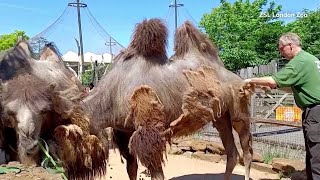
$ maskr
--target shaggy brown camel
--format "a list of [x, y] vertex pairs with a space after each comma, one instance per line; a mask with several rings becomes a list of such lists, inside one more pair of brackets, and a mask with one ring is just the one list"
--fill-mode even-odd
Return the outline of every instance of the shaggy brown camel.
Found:
[[[216, 49], [209, 39], [188, 22], [182, 25], [177, 31], [175, 37], [175, 54], [169, 61], [166, 55], [167, 29], [163, 22], [158, 19], [150, 19], [138, 24], [129, 47], [117, 56], [113, 67], [83, 101], [83, 106], [90, 115], [91, 123], [91, 133], [98, 135], [105, 128], [111, 126], [114, 130], [114, 140], [118, 146], [121, 154], [127, 161], [127, 171], [130, 179], [135, 180], [137, 176], [137, 157], [150, 171], [152, 179], [164, 179], [162, 168], [163, 158], [165, 151], [165, 135], [167, 139], [171, 137], [166, 135], [165, 130], [170, 128], [170, 123], [178, 119], [185, 112], [183, 108], [184, 94], [191, 86], [182, 71], [186, 69], [195, 70], [203, 64], [219, 70], [219, 80], [226, 82], [242, 82], [240, 78], [225, 69]], [[229, 179], [237, 159], [237, 152], [232, 135], [232, 128], [229, 111], [223, 111], [220, 117], [216, 118], [209, 114], [204, 118], [194, 115], [199, 118], [195, 126], [187, 125], [186, 130], [182, 135], [196, 131], [209, 122], [214, 121], [219, 131], [227, 150], [228, 158], [225, 178]], [[245, 150], [246, 178], [248, 178], [252, 152], [250, 149], [250, 132], [241, 133], [242, 143]], [[201, 108], [198, 113], [202, 115], [206, 112], [206, 108]], [[241, 122], [245, 121], [250, 122], [248, 118], [243, 118]], [[241, 119], [235, 118], [234, 123]], [[147, 85], [146, 87], [138, 88], [142, 85]]]
[[[14, 160], [18, 160], [23, 163], [40, 165], [38, 158], [40, 152], [38, 147], [39, 139], [41, 138], [48, 142], [51, 149], [62, 162], [70, 179], [91, 179], [95, 176], [105, 173], [107, 153], [99, 139], [95, 136], [89, 134], [89, 121], [85, 113], [80, 107], [75, 104], [76, 100], [81, 99], [81, 86], [69, 71], [62, 64], [55, 61], [38, 61], [31, 58], [28, 45], [21, 41], [6, 57], [5, 55], [0, 63], [0, 69], [8, 68], [8, 71], [1, 71], [1, 77], [2, 81], [1, 88], [1, 127], [0, 135], [1, 139], [0, 148], [6, 151], [10, 156], [9, 161]], [[52, 48], [54, 47], [47, 47], [42, 55], [45, 58], [53, 58], [57, 57]]]

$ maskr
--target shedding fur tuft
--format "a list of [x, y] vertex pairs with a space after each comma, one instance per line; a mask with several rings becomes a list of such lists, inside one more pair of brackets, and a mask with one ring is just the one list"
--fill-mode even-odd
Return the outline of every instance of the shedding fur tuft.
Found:
[[159, 98], [154, 90], [150, 87], [145, 85], [141, 85], [135, 89], [130, 99], [130, 112], [125, 121], [125, 124], [132, 123], [134, 124], [136, 129], [140, 126], [149, 127], [153, 127], [162, 128], [164, 127], [165, 119], [165, 114], [163, 111], [164, 106], [161, 103]]
[[154, 128], [147, 128], [140, 126], [133, 134], [130, 139], [129, 142], [129, 152], [134, 155], [140, 160], [141, 164], [150, 169], [159, 169], [162, 167], [162, 163], [164, 163], [164, 153], [166, 149], [166, 141], [162, 138], [158, 129]]
[[212, 67], [204, 66], [199, 68], [195, 71], [190, 70], [186, 70], [183, 72], [190, 86], [183, 96], [183, 104], [182, 106], [183, 114], [177, 119], [170, 124], [170, 128], [164, 132], [164, 136], [170, 134], [177, 137], [181, 136], [185, 136], [195, 132], [210, 122], [214, 121], [222, 116], [228, 109], [229, 102], [232, 100], [232, 96], [227, 96], [228, 93], [230, 93], [230, 88], [226, 86], [218, 80], [217, 73]]
[[213, 112], [211, 108], [210, 107], [211, 104], [215, 104], [216, 103], [216, 99], [211, 100], [209, 96], [204, 93], [203, 93], [192, 88], [190, 88], [185, 94], [183, 98], [183, 103], [182, 107], [183, 113], [179, 118], [174, 121], [170, 123], [170, 128], [165, 131], [163, 135], [166, 136], [170, 134], [175, 137], [185, 136], [191, 134], [195, 132], [213, 120]]
[[61, 125], [57, 127], [54, 131], [54, 137], [56, 141], [58, 152], [58, 156], [62, 162], [67, 171], [69, 178], [74, 179], [81, 179], [88, 180], [94, 178], [92, 177], [100, 176], [106, 173], [106, 162], [108, 158], [108, 151], [103, 144], [99, 138], [93, 135], [90, 135], [89, 123], [90, 123], [88, 116], [85, 112], [80, 105], [71, 100], [73, 98], [66, 98], [65, 94], [57, 93], [53, 93], [53, 100], [55, 109], [61, 116], [63, 124], [69, 124], [67, 125]]
[[152, 169], [157, 169], [161, 168], [164, 161], [164, 153], [166, 150], [166, 141], [162, 137], [160, 132], [164, 131], [165, 115], [163, 111], [163, 106], [160, 101], [155, 91], [151, 87], [143, 85], [136, 88], [131, 97], [130, 102], [130, 113], [126, 119], [126, 123], [133, 123], [136, 130], [131, 137], [129, 141], [129, 149], [130, 153], [136, 156], [141, 162], [145, 166]]
[[58, 147], [56, 150], [58, 156], [62, 162], [67, 172], [68, 177], [71, 179], [78, 179], [89, 180], [95, 177], [100, 176], [106, 173], [106, 169], [107, 153], [103, 147], [102, 143], [100, 141], [96, 136], [90, 135], [85, 136], [81, 128], [75, 125], [70, 125], [66, 126], [62, 125], [55, 129], [54, 134], [55, 141]]

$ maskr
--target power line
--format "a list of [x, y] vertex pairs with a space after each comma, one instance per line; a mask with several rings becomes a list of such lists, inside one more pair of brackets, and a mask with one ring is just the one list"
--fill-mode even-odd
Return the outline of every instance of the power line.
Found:
[[43, 31], [39, 33], [35, 36], [32, 38], [35, 38], [41, 36], [47, 32], [52, 29], [52, 27], [56, 26], [58, 23], [59, 22], [61, 21], [62, 17], [64, 17], [66, 12], [70, 12], [69, 11], [68, 5], [64, 10], [62, 14], [48, 27]]
[[[88, 11], [90, 15], [88, 15], [88, 17], [91, 16], [92, 18], [89, 18], [92, 24], [93, 24], [94, 21], [95, 23], [103, 33], [107, 35], [106, 37], [111, 37], [113, 41], [119, 45], [121, 47], [119, 48], [124, 48], [122, 45], [113, 38], [112, 38], [110, 34], [105, 31], [104, 29], [96, 19], [93, 15], [89, 9], [88, 7], [87, 10]], [[108, 39], [103, 36], [103, 35], [99, 33], [103, 38], [106, 38], [103, 40], [108, 41]], [[93, 22], [92, 20], [93, 19]]]
[[[192, 16], [187, 9], [188, 8], [183, 8], [187, 13], [192, 20], [195, 24], [199, 24], [198, 23]], [[187, 17], [186, 19], [188, 19]]]

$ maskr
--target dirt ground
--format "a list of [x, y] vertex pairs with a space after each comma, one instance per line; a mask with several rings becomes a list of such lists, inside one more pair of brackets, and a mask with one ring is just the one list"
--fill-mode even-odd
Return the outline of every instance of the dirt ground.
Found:
[[[165, 179], [172, 180], [223, 180], [223, 176], [225, 168], [225, 163], [214, 163], [196, 159], [192, 159], [181, 155], [168, 155], [168, 160], [165, 165], [164, 169]], [[0, 175], [0, 179], [3, 180], [51, 180], [60, 179], [58, 175], [54, 175], [50, 174], [43, 169], [39, 167], [28, 167], [30, 168], [23, 167], [21, 172], [17, 174], [12, 173], [8, 174]], [[128, 176], [126, 172], [125, 163], [121, 163], [120, 155], [119, 155], [118, 151], [110, 150], [110, 161], [108, 166], [107, 175], [96, 180], [129, 180]], [[261, 179], [268, 180], [279, 179], [278, 175], [259, 171], [252, 169], [251, 172], [251, 176], [252, 180], [256, 180]], [[237, 165], [233, 173], [232, 180], [240, 180], [244, 179], [244, 166]], [[138, 180], [151, 180], [145, 172], [146, 168], [140, 165], [139, 168]], [[14, 163], [10, 163], [11, 166], [17, 166], [20, 164]]]
[[1, 174], [0, 177], [1, 180], [56, 180], [61, 179], [60, 176], [61, 175], [54, 174], [50, 174], [44, 169], [40, 167], [27, 167], [17, 162], [11, 162], [7, 165], [4, 166], [11, 167], [19, 167], [21, 170], [21, 172], [17, 173], [15, 173]]

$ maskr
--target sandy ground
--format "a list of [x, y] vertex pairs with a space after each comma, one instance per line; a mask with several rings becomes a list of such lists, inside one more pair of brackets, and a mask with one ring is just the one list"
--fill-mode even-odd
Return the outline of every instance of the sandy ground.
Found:
[[[172, 180], [223, 180], [224, 171], [225, 171], [225, 163], [216, 163], [195, 159], [187, 157], [180, 155], [168, 155], [168, 160], [165, 165], [164, 168], [165, 179]], [[128, 176], [126, 172], [125, 163], [124, 159], [124, 165], [120, 160], [120, 156], [118, 151], [111, 150], [110, 153], [108, 170], [107, 171], [107, 176], [100, 179], [104, 180], [108, 180], [112, 179], [119, 180], [129, 180]], [[279, 179], [278, 175], [259, 171], [252, 169], [251, 172], [251, 176], [252, 180], [257, 180], [261, 179], [266, 180], [270, 180]], [[233, 172], [232, 180], [240, 180], [244, 179], [244, 167], [240, 165], [237, 165]], [[147, 169], [140, 165], [139, 166], [138, 180], [150, 180], [150, 177], [146, 177], [145, 173], [142, 173]]]

